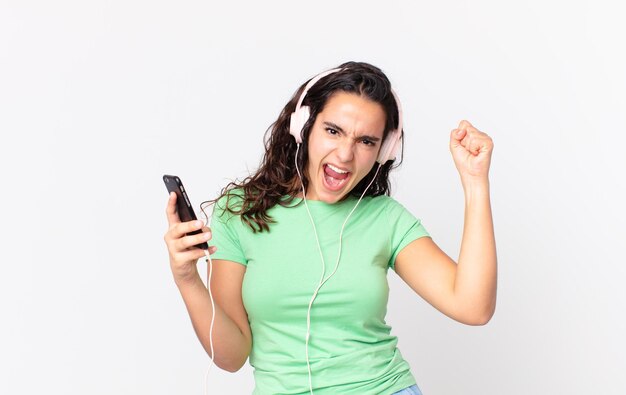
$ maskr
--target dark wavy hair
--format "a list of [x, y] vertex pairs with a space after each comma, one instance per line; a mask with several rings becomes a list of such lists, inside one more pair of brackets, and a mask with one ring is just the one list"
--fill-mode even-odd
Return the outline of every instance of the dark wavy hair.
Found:
[[[201, 203], [203, 212], [205, 206], [226, 197], [225, 210], [240, 217], [254, 232], [269, 231], [269, 224], [274, 222], [267, 211], [275, 205], [290, 206], [293, 200], [302, 189], [295, 165], [297, 145], [293, 136], [289, 134], [290, 116], [294, 111], [300, 96], [309, 80], [302, 84], [282, 110], [278, 118], [267, 130], [264, 137], [265, 153], [257, 171], [240, 182], [231, 182], [222, 189], [218, 198]], [[386, 121], [383, 140], [388, 136], [389, 132], [398, 126], [398, 108], [392, 93], [390, 81], [380, 69], [367, 63], [350, 61], [336, 67], [342, 70], [323, 77], [310, 88], [302, 104], [310, 107], [310, 117], [303, 129], [303, 142], [300, 148], [297, 160], [299, 169], [307, 169], [308, 157], [308, 138], [317, 116], [324, 108], [325, 104], [332, 95], [339, 91], [357, 94], [381, 105], [386, 115]], [[390, 195], [389, 171], [402, 163], [388, 160], [376, 174], [377, 162], [370, 171], [348, 194], [359, 197], [375, 175], [376, 178], [364, 196]], [[305, 172], [302, 176], [303, 187], [307, 188], [309, 181]], [[231, 205], [231, 198], [236, 198], [236, 203]]]

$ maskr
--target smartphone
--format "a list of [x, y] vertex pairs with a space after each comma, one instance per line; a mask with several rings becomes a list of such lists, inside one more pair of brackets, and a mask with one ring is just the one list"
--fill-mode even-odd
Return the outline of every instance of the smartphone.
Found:
[[[182, 223], [194, 220], [198, 220], [194, 211], [182, 182], [178, 176], [170, 175], [163, 175], [163, 179], [168, 192], [168, 193], [175, 192], [177, 196], [176, 204], [179, 217]], [[209, 249], [207, 242], [203, 242], [194, 246], [195, 247], [207, 250]], [[186, 234], [189, 235], [193, 235], [201, 233], [203, 232], [199, 229]]]

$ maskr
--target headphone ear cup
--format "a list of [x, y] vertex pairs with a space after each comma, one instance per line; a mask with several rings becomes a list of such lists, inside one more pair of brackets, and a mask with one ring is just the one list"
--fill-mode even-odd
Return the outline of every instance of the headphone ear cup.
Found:
[[295, 139], [297, 143], [302, 143], [302, 133], [304, 126], [308, 120], [310, 116], [310, 108], [307, 106], [301, 106], [300, 108], [291, 114], [290, 121], [290, 133]]
[[384, 140], [380, 150], [377, 162], [384, 165], [388, 160], [395, 159], [398, 150], [401, 144], [401, 133], [395, 130], [390, 132], [386, 139]]

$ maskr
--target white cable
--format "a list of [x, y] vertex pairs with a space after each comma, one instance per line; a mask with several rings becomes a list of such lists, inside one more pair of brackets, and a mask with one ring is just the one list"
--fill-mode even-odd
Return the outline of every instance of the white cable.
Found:
[[[306, 198], [306, 193], [299, 168], [297, 159], [300, 146], [300, 143], [298, 143], [295, 158], [295, 164], [298, 175], [300, 179], [303, 196], [304, 203], [313, 228], [321, 260], [322, 266], [322, 272], [320, 280], [318, 287], [315, 292], [316, 294], [318, 288], [323, 284], [323, 280], [325, 275], [325, 263], [318, 237], [315, 224], [309, 209]], [[310, 312], [311, 308], [314, 298], [310, 302], [308, 307], [307, 318], [307, 330], [305, 340], [305, 350], [308, 374], [310, 390], [311, 395], [312, 393], [312, 381], [308, 350], [308, 346], [310, 330]]]
[[209, 373], [214, 363], [215, 356], [214, 352], [213, 341], [213, 330], [215, 315], [215, 307], [212, 294], [211, 288], [212, 266], [212, 260], [208, 249], [204, 251], [207, 259], [206, 259], [209, 269], [207, 280], [207, 287], [209, 294], [211, 302], [212, 310], [212, 314], [209, 334], [210, 338], [210, 353], [211, 361], [205, 375], [205, 395], [208, 395], [208, 379]]
[[298, 143], [296, 153], [296, 160], [295, 164], [297, 172], [301, 182], [301, 186], [303, 194], [303, 198], [307, 212], [313, 227], [316, 240], [318, 246], [318, 250], [322, 261], [322, 275], [320, 279], [320, 285], [324, 277], [325, 271], [324, 259], [322, 251], [320, 245], [314, 221], [309, 210], [306, 198], [306, 194], [304, 186], [302, 180], [301, 174], [298, 166], [297, 159], [300, 146], [300, 143]]
[[303, 200], [313, 228], [316, 240], [322, 263], [322, 272], [321, 279], [309, 303], [307, 314], [307, 330], [305, 340], [305, 350], [308, 373], [310, 394], [313, 395], [312, 382], [312, 375], [310, 365], [308, 347], [310, 335], [310, 312], [314, 301], [320, 288], [334, 275], [337, 270], [341, 255], [342, 247], [342, 237], [345, 226], [352, 214], [356, 209], [368, 189], [376, 178], [382, 164], [379, 165], [372, 179], [361, 195], [359, 199], [343, 223], [339, 237], [339, 250], [335, 267], [332, 273], [324, 280], [325, 270], [325, 262], [319, 241], [314, 221], [308, 207], [305, 190], [300, 172], [298, 166], [298, 161], [297, 161], [300, 145], [298, 142], [297, 146], [295, 163], [297, 172], [300, 179], [303, 195]]

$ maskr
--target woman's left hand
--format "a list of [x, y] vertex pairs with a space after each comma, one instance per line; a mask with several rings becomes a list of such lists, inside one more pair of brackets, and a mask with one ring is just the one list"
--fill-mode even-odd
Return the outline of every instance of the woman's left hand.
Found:
[[493, 147], [493, 141], [488, 135], [480, 131], [473, 126], [466, 120], [462, 120], [459, 124], [458, 128], [452, 130], [450, 138], [450, 149], [457, 169], [463, 182], [477, 180], [483, 181], [488, 179], [488, 175]]

